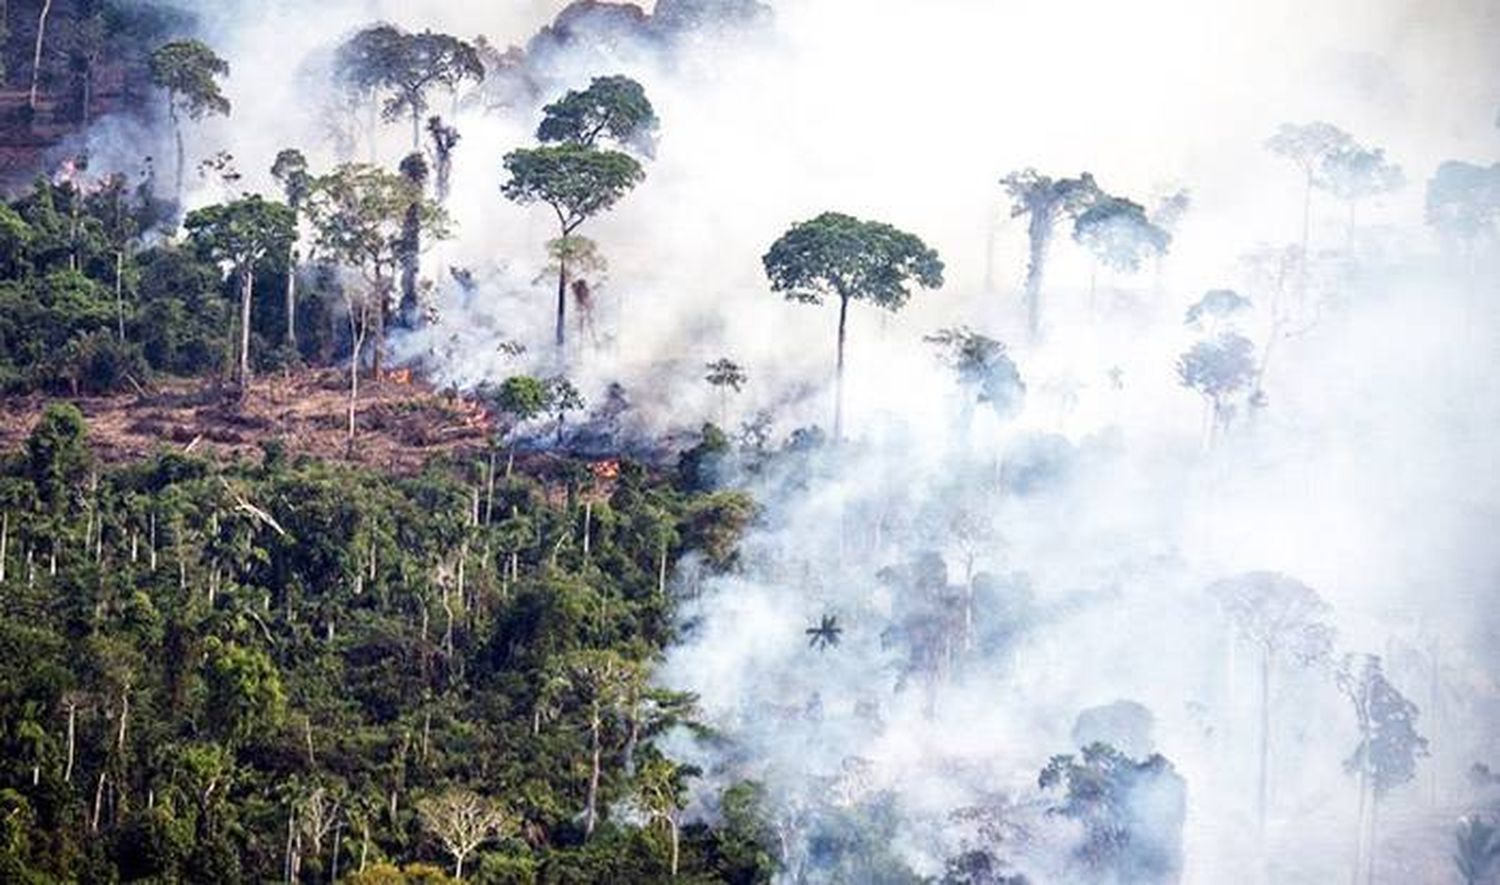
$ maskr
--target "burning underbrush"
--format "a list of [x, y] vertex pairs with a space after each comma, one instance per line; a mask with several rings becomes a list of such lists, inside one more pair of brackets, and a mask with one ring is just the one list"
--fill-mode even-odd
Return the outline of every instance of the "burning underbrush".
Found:
[[[256, 378], [242, 399], [230, 388], [185, 380], [164, 382], [135, 394], [72, 398], [88, 420], [92, 451], [108, 463], [133, 460], [167, 447], [226, 460], [238, 458], [258, 459], [266, 443], [280, 442], [288, 455], [351, 462], [399, 473], [414, 473], [434, 457], [485, 458], [493, 445], [514, 445], [515, 468], [538, 479], [559, 496], [572, 486], [589, 499], [607, 498], [621, 472], [621, 456], [661, 468], [676, 456], [674, 447], [662, 442], [649, 443], [619, 430], [617, 413], [588, 415], [566, 426], [560, 440], [555, 428], [543, 420], [538, 427], [517, 428], [510, 439], [485, 403], [450, 389], [438, 391], [411, 369], [399, 368], [361, 382], [356, 441], [352, 451], [347, 444], [347, 377], [342, 370], [311, 370]], [[13, 450], [21, 446], [50, 398], [34, 396], [5, 398], [0, 430], [0, 448]]]

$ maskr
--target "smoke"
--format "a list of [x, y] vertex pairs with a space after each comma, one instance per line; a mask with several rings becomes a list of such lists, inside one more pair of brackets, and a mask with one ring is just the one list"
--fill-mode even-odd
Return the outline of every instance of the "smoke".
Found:
[[[1183, 881], [1329, 881], [1347, 872], [1355, 824], [1355, 787], [1341, 765], [1358, 741], [1353, 716], [1326, 669], [1279, 666], [1272, 688], [1271, 797], [1265, 835], [1256, 822], [1257, 659], [1203, 588], [1222, 577], [1262, 569], [1297, 576], [1330, 603], [1339, 650], [1384, 654], [1393, 682], [1423, 709], [1417, 726], [1433, 743], [1415, 782], [1387, 797], [1376, 879], [1429, 882], [1444, 875], [1450, 824], [1471, 807], [1463, 771], [1495, 756], [1496, 444], [1496, 252], [1487, 241], [1471, 265], [1423, 224], [1422, 184], [1441, 159], [1496, 160], [1500, 11], [1484, 0], [1353, 2], [984, 3], [977, 0], [780, 0], [770, 21], [710, 23], [607, 9], [570, 44], [545, 31], [560, 3], [198, 3], [203, 32], [230, 60], [233, 116], [194, 129], [194, 155], [232, 151], [252, 189], [273, 190], [266, 170], [278, 148], [302, 146], [320, 169], [339, 159], [328, 134], [327, 57], [341, 38], [376, 18], [528, 47], [525, 96], [498, 110], [460, 99], [452, 201], [457, 235], [424, 256], [440, 320], [395, 342], [400, 354], [458, 386], [565, 366], [597, 404], [609, 382], [623, 383], [641, 433], [682, 433], [719, 416], [703, 364], [727, 355], [749, 371], [745, 390], [726, 399], [731, 427], [769, 410], [774, 440], [829, 418], [835, 310], [780, 301], [767, 290], [758, 257], [789, 224], [829, 209], [889, 222], [923, 237], [947, 262], [947, 285], [891, 317], [857, 304], [850, 319], [846, 444], [726, 456], [722, 480], [754, 492], [764, 512], [729, 574], [686, 567], [676, 578], [687, 605], [682, 639], [660, 669], [662, 683], [695, 692], [720, 742], [679, 741], [677, 753], [704, 766], [697, 813], [713, 816], [716, 791], [742, 777], [766, 783], [789, 878], [872, 880], [871, 856], [935, 877], [959, 853], [984, 847], [1036, 881], [1088, 881], [1086, 826], [1046, 810], [1062, 800], [1036, 783], [1049, 758], [1100, 734], [1135, 757], [1162, 752], [1186, 788], [1159, 774], [1131, 774], [1136, 852], [1172, 845], [1180, 812]], [[500, 155], [531, 140], [540, 103], [609, 72], [643, 82], [663, 123], [645, 184], [583, 230], [608, 258], [591, 325], [574, 325], [565, 356], [550, 349], [551, 283], [541, 276], [551, 219], [502, 201]], [[998, 177], [1029, 165], [1056, 176], [1092, 172], [1105, 189], [1145, 204], [1185, 186], [1194, 199], [1161, 266], [1130, 275], [1102, 270], [1059, 228], [1045, 286], [1045, 336], [1028, 343], [1018, 289], [1026, 258], [1025, 219], [1012, 219]], [[1345, 207], [1314, 193], [1306, 289], [1246, 254], [1278, 254], [1301, 235], [1302, 177], [1262, 146], [1279, 123], [1329, 120], [1403, 164], [1411, 185], [1361, 206], [1356, 253], [1346, 252]], [[1175, 359], [1201, 336], [1181, 320], [1206, 289], [1240, 290], [1255, 306], [1237, 322], [1264, 360], [1263, 403], [1240, 402], [1229, 431], [1205, 447], [1202, 401], [1177, 383]], [[961, 322], [1005, 341], [1028, 389], [1023, 410], [1003, 417], [978, 404], [922, 337]], [[391, 167], [409, 147], [403, 125], [382, 128], [375, 156]], [[838, 644], [814, 649], [805, 630], [835, 617]]]

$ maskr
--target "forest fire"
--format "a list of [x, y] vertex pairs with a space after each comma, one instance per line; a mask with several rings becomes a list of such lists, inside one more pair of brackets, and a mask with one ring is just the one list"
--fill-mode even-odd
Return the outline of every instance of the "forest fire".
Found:
[[394, 384], [410, 386], [414, 381], [412, 368], [407, 367], [393, 369], [387, 373], [386, 379]]
[[464, 426], [470, 428], [481, 428], [486, 429], [490, 428], [491, 417], [489, 411], [465, 400], [464, 405], [466, 414], [463, 419]]
[[597, 480], [613, 480], [618, 478], [620, 473], [620, 463], [618, 459], [607, 459], [594, 462], [589, 466], [591, 471]]

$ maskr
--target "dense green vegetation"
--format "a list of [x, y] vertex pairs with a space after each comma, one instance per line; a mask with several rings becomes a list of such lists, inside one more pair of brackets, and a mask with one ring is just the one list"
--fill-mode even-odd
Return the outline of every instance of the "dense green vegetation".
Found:
[[[149, 181], [135, 188], [122, 176], [108, 176], [90, 188], [67, 181], [37, 180], [30, 191], [0, 208], [0, 388], [6, 392], [101, 393], [132, 389], [153, 374], [230, 376], [239, 347], [239, 274], [223, 275], [215, 261], [218, 244], [202, 238], [173, 241], [160, 237], [168, 210], [149, 196]], [[256, 308], [251, 316], [249, 357], [252, 369], [263, 370], [296, 362], [325, 363], [343, 349], [328, 307], [338, 299], [335, 289], [313, 285], [299, 290], [296, 317], [299, 332], [296, 350], [286, 343], [284, 291], [288, 256], [284, 249], [255, 256]], [[316, 284], [322, 275], [309, 273]]]
[[173, 452], [122, 466], [100, 464], [91, 456], [85, 422], [73, 406], [53, 405], [24, 446], [0, 467], [0, 881], [330, 881], [336, 872], [355, 882], [440, 881], [462, 860], [466, 880], [490, 882], [653, 881], [671, 876], [707, 881], [762, 882], [772, 870], [757, 789], [745, 784], [724, 797], [722, 826], [678, 825], [692, 771], [677, 767], [653, 746], [653, 737], [693, 718], [693, 698], [652, 688], [647, 670], [674, 632], [673, 593], [664, 578], [678, 557], [695, 552], [714, 568], [728, 568], [753, 506], [738, 492], [690, 491], [629, 462], [610, 480], [573, 461], [503, 476], [491, 459], [432, 465], [417, 477], [399, 477], [289, 457], [269, 442], [259, 463], [217, 464]]

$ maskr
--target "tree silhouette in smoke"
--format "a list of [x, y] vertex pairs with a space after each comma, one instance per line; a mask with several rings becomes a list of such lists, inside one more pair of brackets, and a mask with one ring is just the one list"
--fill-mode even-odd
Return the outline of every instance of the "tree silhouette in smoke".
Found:
[[826, 614], [821, 617], [819, 623], [805, 630], [804, 633], [809, 636], [809, 648], [824, 650], [838, 646], [841, 640], [842, 628], [838, 625], [836, 616]]

